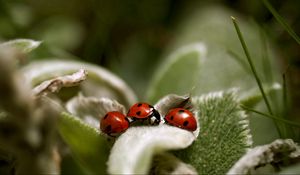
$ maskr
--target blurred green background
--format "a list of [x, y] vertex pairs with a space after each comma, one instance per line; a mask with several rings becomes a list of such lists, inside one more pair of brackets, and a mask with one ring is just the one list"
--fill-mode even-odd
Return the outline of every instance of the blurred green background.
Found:
[[[176, 31], [181, 23], [189, 17], [193, 12], [211, 4], [221, 4], [246, 16], [251, 18], [265, 28], [269, 36], [279, 47], [278, 53], [281, 57], [282, 71], [285, 71], [288, 62], [291, 63], [288, 72], [288, 79], [295, 102], [299, 101], [298, 98], [300, 94], [298, 90], [300, 85], [299, 74], [299, 46], [293, 40], [274, 19], [270, 13], [264, 6], [260, 0], [247, 1], [235, 0], [222, 0], [200, 1], [189, 0], [185, 1], [173, 0], [89, 0], [85, 1], [75, 0], [64, 1], [56, 0], [51, 1], [39, 0], [9, 0], [11, 1], [0, 0], [0, 40], [4, 41], [16, 38], [30, 38], [44, 41], [44, 49], [40, 48], [37, 58], [53, 56], [63, 56], [65, 57], [74, 55], [83, 60], [107, 67], [127, 81], [132, 88], [142, 97], [144, 92], [142, 89], [147, 86], [148, 81], [153, 73], [164, 50], [176, 35]], [[284, 1], [276, 0], [270, 1], [279, 12], [296, 31], [300, 31], [299, 13], [300, 2], [291, 0]], [[298, 102], [295, 106], [299, 106]]]
[[[245, 1], [241, 0], [214, 0], [206, 1], [188, 0], [184, 1], [176, 0], [90, 0], [83, 1], [77, 0], [62, 1], [58, 0], [47, 1], [43, 0], [0, 0], [0, 41], [5, 41], [17, 38], [29, 38], [43, 41], [43, 45], [31, 54], [30, 59], [34, 60], [38, 59], [63, 58], [78, 59], [100, 65], [107, 68], [125, 80], [141, 99], [145, 99], [147, 88], [160, 62], [175, 47], [180, 43], [178, 34], [194, 26], [187, 22], [194, 17], [194, 21], [210, 21], [210, 16], [203, 20], [195, 17], [196, 12], [207, 11], [208, 7], [215, 7], [232, 10], [234, 15], [238, 14], [251, 21], [250, 26], [258, 25], [264, 30], [271, 43], [276, 47], [275, 53], [278, 59], [273, 61], [279, 62], [279, 73], [286, 73], [288, 85], [288, 91], [291, 97], [292, 105], [289, 115], [297, 120], [300, 113], [300, 47], [273, 17], [260, 0]], [[300, 1], [290, 0], [269, 0], [272, 4], [297, 33], [300, 34]], [[69, 162], [64, 160], [65, 168], [73, 168], [72, 172], [76, 172], [76, 166], [71, 167], [73, 162], [71, 158]], [[227, 16], [219, 16], [223, 19], [227, 17], [229, 22], [231, 13]], [[237, 38], [232, 43], [238, 46]], [[201, 22], [194, 25], [201, 26]], [[272, 139], [264, 141], [268, 143]], [[221, 15], [226, 13], [215, 13]]]
[[[88, 0], [83, 2], [79, 0], [62, 1], [58, 0], [51, 1], [39, 0], [0, 0], [0, 40], [4, 41], [17, 38], [29, 38], [44, 41], [43, 45], [31, 55], [31, 59], [42, 59], [51, 57], [62, 58], [74, 58], [97, 64], [108, 68], [125, 80], [135, 91], [141, 99], [145, 99], [146, 90], [150, 80], [160, 62], [168, 52], [169, 46], [176, 45], [178, 31], [184, 27], [184, 22], [191, 18], [194, 13], [210, 6], [223, 6], [243, 15], [263, 28], [273, 44], [276, 45], [276, 54], [279, 58], [280, 72], [287, 74], [288, 88], [292, 98], [292, 105], [291, 116], [297, 117], [300, 112], [299, 104], [300, 90], [300, 57], [299, 46], [283, 29], [259, 0], [250, 1], [232, 0], [192, 1], [166, 0]], [[288, 0], [284, 1], [274, 0], [271, 3], [293, 28], [296, 32], [300, 31], [300, 1]]]

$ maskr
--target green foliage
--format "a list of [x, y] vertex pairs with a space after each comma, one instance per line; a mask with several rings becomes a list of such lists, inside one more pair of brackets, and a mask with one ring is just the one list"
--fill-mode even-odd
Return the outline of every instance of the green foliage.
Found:
[[[250, 69], [233, 26], [230, 20], [230, 16], [234, 15], [239, 17], [240, 21], [240, 25], [243, 30], [245, 40], [247, 41], [250, 53], [254, 59], [253, 61], [258, 73], [260, 77], [263, 77], [263, 82], [269, 79], [262, 75], [265, 75], [264, 67], [261, 63], [263, 59], [262, 46], [262, 42], [257, 24], [244, 18], [235, 12], [223, 7], [217, 6], [204, 6], [186, 16], [185, 20], [180, 23], [176, 31], [177, 36], [168, 48], [170, 52], [189, 44], [200, 41], [204, 43], [207, 48], [207, 54], [205, 62], [202, 64], [194, 92], [199, 95], [213, 91], [225, 90], [235, 87], [240, 88], [242, 93], [256, 86], [255, 80], [249, 71]], [[278, 81], [278, 74], [275, 63], [271, 62], [272, 69], [265, 70], [275, 77], [274, 81]], [[275, 59], [276, 57], [272, 50], [268, 47], [270, 53], [268, 58], [264, 59]]]
[[80, 163], [84, 168], [86, 170], [90, 173], [105, 174], [107, 169], [106, 162], [108, 158], [109, 150], [109, 146], [105, 137], [101, 136], [98, 130], [86, 124], [78, 118], [67, 113], [62, 113], [59, 119], [58, 125], [60, 134], [68, 145], [72, 152], [72, 154]]
[[156, 74], [154, 75], [154, 79], [152, 83], [150, 83], [148, 94], [148, 100], [153, 103], [163, 96], [171, 93], [180, 94], [185, 94], [189, 93], [196, 84], [198, 80], [198, 78], [200, 67], [200, 62], [204, 59], [205, 55], [205, 46], [202, 44], [197, 43], [197, 44], [186, 46], [174, 52], [158, 70]]
[[244, 112], [239, 106], [234, 93], [226, 92], [220, 92], [218, 93], [213, 93], [199, 97], [194, 99], [194, 104], [199, 110], [200, 133], [196, 141], [191, 146], [184, 150], [176, 152], [176, 155], [183, 160], [183, 161], [192, 165], [196, 168], [199, 174], [225, 174], [234, 164], [251, 146], [252, 142], [249, 130], [248, 121]]
[[[279, 80], [278, 71], [274, 61], [277, 57], [261, 28], [257, 24], [222, 6], [214, 5], [210, 6], [202, 2], [190, 1], [171, 1], [167, 0], [120, 2], [110, 1], [102, 2], [72, 0], [71, 6], [65, 6], [71, 2], [55, 1], [50, 4], [37, 1], [26, 4], [18, 1], [10, 3], [0, 0], [0, 39], [8, 39], [21, 36], [27, 36], [44, 41], [43, 45], [29, 55], [28, 60], [48, 59], [49, 57], [79, 59], [68, 52], [72, 52], [86, 60], [109, 67], [127, 81], [136, 91], [135, 93], [117, 76], [99, 66], [77, 61], [49, 60], [28, 64], [20, 72], [33, 87], [46, 80], [75, 72], [82, 68], [88, 71], [88, 78], [77, 87], [62, 86], [61, 92], [47, 96], [60, 105], [60, 111], [65, 111], [62, 106], [66, 108], [71, 114], [63, 112], [58, 119], [58, 130], [63, 140], [71, 151], [71, 155], [88, 174], [121, 174], [142, 174], [156, 172], [163, 172], [183, 174], [196, 171], [189, 164], [195, 167], [199, 174], [225, 174], [241, 158], [246, 157], [246, 164], [253, 162], [250, 168], [276, 162], [277, 158], [283, 155], [283, 163], [285, 163], [285, 157], [286, 145], [276, 151], [278, 144], [273, 145], [271, 151], [257, 153], [255, 148], [251, 151], [258, 154], [249, 156], [252, 161], [248, 161], [246, 152], [251, 146], [253, 137], [256, 145], [272, 141], [278, 136], [273, 124], [269, 118], [274, 119], [279, 123], [284, 137], [292, 137], [288, 129], [300, 126], [285, 117], [288, 107], [287, 84], [284, 76], [283, 94], [277, 93], [282, 90], [272, 85]], [[175, 106], [190, 107], [188, 102], [192, 98], [200, 127], [194, 133], [164, 124], [157, 126], [139, 126], [131, 127], [116, 139], [111, 151], [105, 137], [99, 131], [99, 116], [104, 116], [106, 112], [116, 110], [126, 114], [126, 109], [136, 101], [136, 92], [142, 99], [153, 104], [167, 94], [173, 93], [186, 96], [169, 95], [155, 105], [163, 118], [167, 111]], [[240, 10], [249, 10], [253, 4], [265, 5], [287, 32], [300, 44], [300, 38], [267, 0], [250, 2]], [[16, 48], [27, 54], [39, 46], [41, 42], [28, 39], [18, 39], [0, 44], [0, 50], [7, 46]], [[244, 36], [241, 40], [249, 65], [230, 20], [230, 16], [237, 16]], [[63, 160], [80, 175], [81, 171], [68, 155]], [[1, 108], [0, 119], [10, 118], [10, 114]], [[0, 157], [0, 169], [7, 152], [1, 148]], [[175, 152], [176, 158], [169, 153], [163, 157], [167, 150], [184, 149]], [[292, 167], [282, 173], [295, 172], [299, 170]], [[44, 122], [41, 117], [28, 124]], [[294, 162], [299, 160], [299, 155], [292, 154]], [[249, 112], [251, 127], [244, 110]], [[239, 92], [227, 92], [233, 88], [238, 88]], [[275, 158], [265, 152], [278, 153]], [[1, 125], [0, 130], [6, 131], [7, 125]], [[38, 97], [26, 90], [25, 94], [34, 95], [34, 101]], [[62, 173], [71, 173], [69, 166]], [[260, 94], [251, 69], [259, 85]], [[43, 137], [43, 129], [36, 131]], [[9, 162], [9, 167], [15, 168], [13, 163]], [[260, 102], [265, 98], [266, 106]], [[258, 148], [269, 148], [270, 144]], [[249, 127], [254, 130], [250, 136]], [[263, 160], [270, 160], [268, 156], [272, 158], [270, 163]], [[258, 20], [264, 22], [270, 18]], [[241, 34], [235, 22], [240, 38]], [[293, 148], [300, 148], [293, 143]], [[75, 83], [71, 78], [69, 84]], [[270, 110], [270, 114], [266, 114], [266, 110]], [[158, 165], [163, 164], [165, 170]], [[147, 81], [153, 76], [152, 82]], [[79, 93], [84, 94], [74, 98]], [[100, 99], [106, 96], [110, 99]], [[60, 87], [54, 83], [53, 87]], [[217, 93], [210, 92], [221, 91]]]

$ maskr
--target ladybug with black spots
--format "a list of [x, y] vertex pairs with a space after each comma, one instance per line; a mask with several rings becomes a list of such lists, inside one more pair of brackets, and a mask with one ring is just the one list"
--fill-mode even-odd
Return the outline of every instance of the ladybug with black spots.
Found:
[[129, 118], [133, 121], [132, 122], [136, 121], [140, 121], [145, 122], [143, 121], [148, 121], [149, 124], [154, 125], [158, 125], [160, 122], [161, 121], [159, 112], [152, 106], [147, 103], [135, 103], [129, 110], [127, 116]]
[[110, 136], [115, 136], [120, 134], [127, 130], [129, 126], [129, 122], [130, 123], [128, 119], [125, 115], [120, 112], [116, 111], [112, 111], [110, 112], [109, 112], [101, 119], [100, 126], [101, 131], [105, 133]]
[[175, 109], [171, 109], [167, 114], [164, 119], [165, 119], [166, 124], [168, 124], [174, 126], [190, 131], [195, 131], [197, 128], [197, 123], [195, 118], [192, 112], [186, 109], [182, 108], [173, 108]]

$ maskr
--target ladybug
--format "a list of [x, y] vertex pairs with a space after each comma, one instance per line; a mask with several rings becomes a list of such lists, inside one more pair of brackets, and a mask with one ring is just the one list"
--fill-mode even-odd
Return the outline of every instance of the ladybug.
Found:
[[117, 135], [127, 130], [129, 126], [129, 121], [124, 114], [121, 113], [117, 111], [112, 111], [110, 112], [109, 112], [101, 119], [100, 126], [101, 131], [111, 136]]
[[152, 125], [156, 125], [160, 123], [160, 121], [161, 121], [159, 112], [152, 106], [147, 103], [135, 103], [129, 110], [127, 116], [128, 117], [134, 122], [134, 121], [138, 120], [143, 122], [146, 121]]
[[197, 123], [195, 118], [192, 112], [186, 109], [182, 108], [174, 108], [169, 111], [165, 117], [165, 122], [170, 125], [174, 126], [187, 130], [191, 131], [195, 131], [197, 128]]

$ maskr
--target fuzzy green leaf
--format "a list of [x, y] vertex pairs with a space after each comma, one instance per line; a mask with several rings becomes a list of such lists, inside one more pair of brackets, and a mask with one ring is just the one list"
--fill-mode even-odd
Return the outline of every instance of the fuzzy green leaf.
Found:
[[105, 174], [107, 169], [106, 162], [108, 158], [109, 150], [109, 146], [105, 138], [100, 133], [98, 130], [86, 124], [78, 118], [67, 113], [62, 113], [59, 120], [59, 130], [60, 134], [64, 140], [70, 148], [72, 152], [72, 154], [89, 173], [98, 174]]
[[13, 40], [0, 44], [0, 47], [11, 47], [19, 49], [23, 52], [28, 53], [37, 48], [41, 43], [40, 41], [36, 41], [29, 39], [16, 39], [14, 40]]
[[189, 45], [181, 48], [173, 53], [166, 61], [158, 70], [155, 75], [153, 80], [149, 87], [148, 96], [148, 101], [153, 102], [157, 101], [158, 99], [167, 94], [173, 93], [178, 94], [184, 94], [189, 93], [196, 84], [198, 80], [199, 73], [201, 60], [204, 60], [206, 50], [205, 46], [201, 43], [197, 43], [195, 44]]
[[131, 127], [117, 139], [111, 151], [108, 162], [108, 172], [112, 174], [146, 174], [149, 170], [151, 163], [152, 157], [156, 154], [169, 150], [182, 149], [188, 147], [194, 141], [196, 137], [193, 133], [176, 127], [165, 125], [158, 125], [160, 126], [145, 127]]
[[246, 151], [251, 146], [252, 142], [251, 136], [249, 133], [249, 129], [247, 117], [242, 109], [240, 109], [239, 104], [233, 92], [219, 92], [205, 95], [193, 99], [193, 103], [199, 110], [200, 116], [199, 114], [200, 132], [198, 138], [190, 147], [184, 150], [176, 152], [176, 155], [185, 162], [195, 167], [199, 174], [225, 174], [231, 167]]

